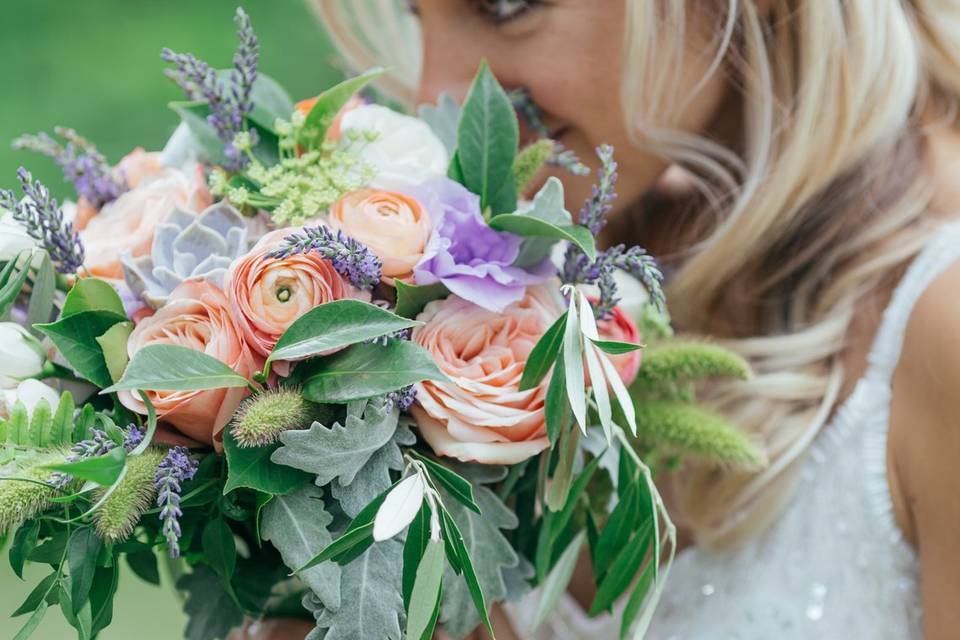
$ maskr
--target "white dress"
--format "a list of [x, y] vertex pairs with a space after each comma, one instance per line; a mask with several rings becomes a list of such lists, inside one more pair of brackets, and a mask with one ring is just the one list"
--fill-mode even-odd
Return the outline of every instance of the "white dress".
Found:
[[[886, 447], [892, 377], [900, 356], [907, 321], [918, 298], [938, 275], [960, 258], [960, 223], [947, 223], [909, 267], [885, 311], [869, 357], [867, 371], [808, 452], [798, 485], [783, 514], [767, 531], [736, 550], [716, 554], [693, 548], [678, 554], [648, 636], [649, 640], [921, 640], [922, 634], [917, 554], [902, 536], [895, 521], [886, 473]], [[588, 620], [576, 603], [567, 596], [552, 617], [534, 632], [525, 621], [531, 601], [509, 607], [522, 638], [549, 640], [612, 640], [619, 637], [619, 623], [609, 616]]]

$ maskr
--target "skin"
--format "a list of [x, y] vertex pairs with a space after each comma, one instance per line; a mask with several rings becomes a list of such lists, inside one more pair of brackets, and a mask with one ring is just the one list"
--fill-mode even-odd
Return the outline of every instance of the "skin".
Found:
[[[555, 137], [588, 164], [594, 162], [593, 148], [602, 143], [613, 144], [620, 167], [619, 196], [608, 227], [619, 242], [638, 242], [651, 247], [651, 237], [638, 238], [629, 233], [641, 218], [651, 220], [670, 212], [641, 208], [654, 192], [658, 203], [682, 201], [684, 186], [683, 174], [631, 145], [619, 99], [625, 3], [618, 1], [557, 0], [534, 5], [514, 19], [501, 23], [478, 6], [485, 3], [466, 0], [420, 0], [415, 7], [423, 29], [424, 59], [418, 102], [434, 101], [444, 91], [462, 100], [482, 58], [506, 88], [525, 87], [546, 114], [545, 121]], [[960, 289], [960, 266], [949, 269], [921, 298], [908, 327], [902, 358], [894, 380], [888, 448], [888, 477], [898, 523], [920, 552], [926, 639], [939, 640], [954, 637], [960, 623], [960, 539], [960, 494], [956, 490], [960, 477], [960, 429], [956, 417], [960, 413], [960, 338], [960, 305], [954, 293]], [[685, 131], [706, 134], [735, 146], [738, 138], [738, 94], [719, 73], [705, 84], [674, 126]], [[848, 392], [864, 372], [867, 355], [892, 288], [864, 297], [845, 352]], [[960, 212], [960, 189], [950, 177], [960, 168], [960, 134], [940, 128], [930, 142], [930, 169], [939, 186], [935, 209]], [[675, 76], [682, 96], [704, 76], [710, 61], [690, 54]], [[567, 209], [575, 212], [589, 195], [592, 178], [577, 179], [557, 172], [566, 185]], [[303, 637], [309, 624], [271, 625], [250, 637], [276, 640]], [[570, 592], [585, 605], [593, 595], [588, 565], [580, 563]], [[493, 612], [498, 639], [517, 638], [501, 610]], [[687, 34], [709, 33], [709, 25], [696, 23], [696, 16]], [[688, 37], [691, 54], [704, 51], [704, 41]], [[488, 636], [479, 630], [470, 637], [477, 640]]]

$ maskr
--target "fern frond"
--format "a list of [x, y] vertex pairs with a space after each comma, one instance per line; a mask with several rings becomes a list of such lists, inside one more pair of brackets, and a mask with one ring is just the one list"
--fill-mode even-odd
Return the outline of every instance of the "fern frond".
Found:
[[693, 456], [706, 461], [747, 469], [758, 468], [766, 463], [765, 457], [740, 429], [728, 420], [716, 413], [694, 405], [680, 402], [656, 400], [640, 400], [635, 403], [637, 427], [637, 439], [639, 444], [654, 447], [659, 453]]

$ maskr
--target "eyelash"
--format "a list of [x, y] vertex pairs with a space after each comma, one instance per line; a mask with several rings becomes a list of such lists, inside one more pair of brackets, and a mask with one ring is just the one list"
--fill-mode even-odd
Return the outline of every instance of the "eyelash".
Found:
[[[467, 0], [474, 10], [488, 18], [497, 26], [503, 25], [517, 19], [546, 4], [546, 0]], [[415, 15], [419, 14], [416, 0], [406, 0], [408, 10]]]

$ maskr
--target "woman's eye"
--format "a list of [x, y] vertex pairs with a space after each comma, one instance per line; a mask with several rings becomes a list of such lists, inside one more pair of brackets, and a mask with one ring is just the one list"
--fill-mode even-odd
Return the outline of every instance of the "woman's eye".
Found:
[[493, 21], [498, 24], [506, 23], [523, 15], [542, 2], [535, 0], [470, 0], [470, 4], [479, 12]]

